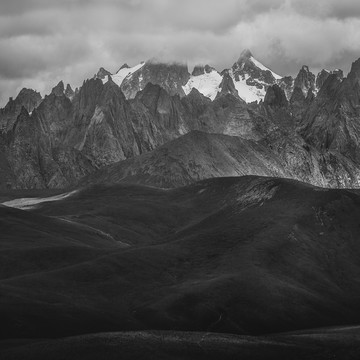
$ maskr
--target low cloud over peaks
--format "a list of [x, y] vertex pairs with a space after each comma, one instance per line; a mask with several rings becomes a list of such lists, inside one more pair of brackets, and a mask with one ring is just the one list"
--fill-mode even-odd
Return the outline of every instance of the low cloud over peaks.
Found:
[[358, 1], [344, 0], [340, 3], [334, 0], [231, 0], [98, 0], [26, 0], [2, 0], [0, 6], [0, 100], [3, 105], [9, 96], [14, 96], [23, 86], [32, 87], [46, 94], [60, 79], [79, 87], [84, 78], [90, 77], [102, 66], [115, 72], [123, 62], [132, 65], [153, 57], [189, 62], [191, 66], [197, 63], [208, 63], [220, 70], [232, 65], [244, 48], [250, 48], [256, 57], [275, 71], [283, 75], [296, 74], [302, 64], [307, 64], [314, 69], [339, 67], [348, 73], [351, 62], [360, 57], [360, 6]]

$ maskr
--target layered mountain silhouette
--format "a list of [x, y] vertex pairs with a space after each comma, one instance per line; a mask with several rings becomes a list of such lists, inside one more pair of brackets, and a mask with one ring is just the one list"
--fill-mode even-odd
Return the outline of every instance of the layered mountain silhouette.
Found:
[[358, 169], [350, 161], [340, 157], [331, 162], [332, 158], [327, 158], [314, 148], [307, 148], [305, 143], [298, 138], [292, 138], [277, 131], [269, 135], [273, 144], [269, 148], [268, 139], [258, 142], [240, 137], [217, 134], [211, 134], [198, 131], [194, 131], [145, 154], [110, 165], [101, 169], [81, 180], [80, 185], [88, 185], [96, 183], [112, 183], [127, 182], [166, 188], [174, 188], [190, 184], [197, 181], [214, 177], [233, 176], [242, 176], [250, 174], [265, 176], [273, 176], [296, 179], [321, 186], [330, 187], [342, 186], [340, 181], [347, 181], [344, 175], [358, 174]]
[[[231, 147], [222, 146], [212, 155], [210, 133], [241, 138], [242, 150], [230, 156], [240, 165], [219, 172], [213, 163], [213, 171], [199, 159], [194, 160], [197, 165], [209, 168], [189, 176], [185, 165], [183, 173], [184, 179], [180, 179], [172, 185], [187, 184], [189, 179], [193, 180], [223, 175], [248, 174], [285, 176], [323, 186], [336, 187], [358, 187], [359, 161], [357, 154], [357, 69], [357, 61], [345, 80], [340, 70], [323, 70], [316, 76], [304, 65], [296, 78], [279, 76], [256, 60], [249, 50], [245, 50], [231, 68], [220, 73], [208, 65], [197, 65], [191, 75], [185, 64], [165, 64], [153, 59], [133, 67], [124, 64], [114, 75], [102, 67], [94, 79], [86, 80], [80, 88], [75, 90], [61, 82], [43, 99], [36, 91], [24, 89], [0, 111], [1, 134], [0, 139], [0, 157], [1, 187], [18, 189], [37, 188], [70, 188], [101, 168], [129, 159], [138, 164], [137, 156], [153, 159], [151, 166], [155, 173], [161, 171], [154, 168], [156, 154], [145, 156], [146, 152], [154, 151], [160, 146], [172, 147], [171, 142], [193, 131], [205, 132], [202, 143], [209, 141], [207, 149], [192, 136], [173, 144], [181, 146], [182, 141], [194, 149], [202, 146], [201, 152], [210, 162], [227, 155]], [[258, 148], [270, 158], [260, 165], [249, 160], [246, 166], [241, 151], [246, 151], [251, 159], [257, 156]], [[125, 177], [119, 173], [118, 179]], [[249, 140], [256, 141], [255, 146]]]
[[5, 359], [67, 359], [126, 358], [148, 358], [149, 354], [165, 359], [232, 359], [239, 356], [256, 359], [299, 359], [358, 358], [360, 313], [358, 303], [360, 294], [359, 279], [360, 154], [359, 149], [360, 127], [360, 60], [355, 61], [346, 78], [340, 69], [323, 70], [315, 76], [305, 64], [296, 76], [280, 76], [258, 61], [249, 50], [245, 50], [231, 67], [220, 72], [210, 65], [198, 64], [191, 73], [185, 63], [165, 63], [153, 58], [132, 67], [124, 63], [115, 74], [103, 68], [76, 89], [61, 81], [44, 97], [34, 90], [24, 89], [0, 111], [0, 350]]

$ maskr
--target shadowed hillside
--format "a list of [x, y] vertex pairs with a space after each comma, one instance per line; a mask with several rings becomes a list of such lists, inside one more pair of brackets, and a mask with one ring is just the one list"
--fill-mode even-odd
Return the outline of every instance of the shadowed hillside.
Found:
[[107, 166], [83, 179], [80, 184], [84, 186], [96, 183], [134, 183], [164, 188], [174, 188], [190, 184], [200, 180], [217, 177], [253, 175], [290, 178], [325, 187], [344, 187], [351, 180], [353, 185], [358, 179], [350, 173], [356, 173], [356, 167], [344, 157], [320, 153], [315, 149], [308, 146], [295, 135], [285, 135], [278, 131], [271, 132], [266, 139], [258, 142], [236, 136], [193, 131], [185, 135], [145, 154]]
[[[359, 300], [360, 251], [359, 238], [360, 197], [356, 191], [321, 189], [293, 181], [258, 177], [215, 179], [199, 182], [191, 186], [174, 190], [162, 190], [133, 185], [98, 186], [89, 188], [62, 200], [40, 204], [31, 212], [1, 207], [2, 253], [0, 290], [1, 334], [8, 338], [31, 337], [56, 337], [93, 332], [152, 329], [223, 332], [243, 334], [261, 334], [323, 326], [356, 324], [360, 321]], [[77, 248], [70, 257], [64, 256], [56, 247], [70, 248], [65, 239], [75, 239]], [[32, 244], [31, 231], [38, 231], [34, 237], [37, 246]]]

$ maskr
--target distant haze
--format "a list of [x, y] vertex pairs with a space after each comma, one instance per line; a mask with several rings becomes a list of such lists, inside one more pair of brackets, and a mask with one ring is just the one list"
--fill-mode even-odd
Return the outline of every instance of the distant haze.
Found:
[[22, 87], [31, 87], [45, 94], [61, 80], [74, 86], [80, 86], [83, 80], [93, 76], [101, 65], [113, 73], [125, 62], [132, 65], [153, 57], [164, 60], [186, 61], [191, 69], [196, 63], [208, 63], [220, 71], [231, 66], [244, 48], [249, 48], [257, 59], [281, 75], [295, 75], [303, 64], [307, 64], [315, 73], [322, 68], [342, 68], [345, 74], [349, 71], [351, 63], [360, 57], [360, 1], [354, 0], [137, 0], [1, 0], [0, 7], [0, 104], [4, 105], [10, 96], [15, 96]]

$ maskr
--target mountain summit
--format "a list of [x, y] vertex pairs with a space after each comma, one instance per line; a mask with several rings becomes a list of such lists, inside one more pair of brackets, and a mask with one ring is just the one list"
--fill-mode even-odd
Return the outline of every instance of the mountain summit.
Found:
[[282, 77], [272, 71], [255, 58], [249, 49], [245, 49], [241, 53], [239, 58], [230, 69], [225, 69], [220, 75], [214, 68], [212, 71], [204, 73], [199, 73], [198, 71], [194, 71], [189, 81], [185, 86], [184, 90], [187, 95], [194, 86], [199, 92], [213, 100], [216, 98], [217, 94], [222, 92], [222, 88], [221, 84], [224, 82], [224, 78], [230, 77], [234, 84], [236, 95], [248, 103], [256, 101], [257, 102], [264, 100], [267, 88], [274, 84], [282, 78]]
[[249, 59], [253, 57], [252, 52], [248, 49], [244, 49], [241, 53], [239, 58], [237, 62], [239, 63], [243, 61], [245, 59]]
[[267, 88], [283, 78], [268, 68], [255, 58], [249, 49], [245, 49], [241, 53], [239, 58], [230, 69], [225, 69], [221, 74], [214, 68], [207, 64], [197, 64], [190, 75], [186, 64], [160, 62], [162, 61], [152, 59], [132, 67], [127, 65], [121, 67], [116, 74], [112, 74], [101, 68], [96, 77], [102, 79], [104, 83], [110, 78], [119, 86], [128, 99], [134, 98], [137, 92], [143, 90], [148, 83], [158, 84], [172, 95], [178, 94], [182, 97], [189, 94], [193, 88], [197, 89], [200, 93], [212, 100], [216, 98], [219, 93], [223, 93], [221, 84], [226, 80], [229, 75], [232, 80], [236, 91], [235, 95], [247, 102], [257, 102], [264, 100]]
[[[61, 81], [53, 88], [52, 93], [44, 97], [32, 90], [23, 89], [15, 100], [11, 99], [4, 109], [0, 109], [0, 187], [25, 188], [62, 188], [76, 184], [81, 178], [102, 167], [148, 153], [173, 140], [194, 130], [209, 133], [233, 136], [253, 141], [266, 147], [260, 154], [271, 154], [271, 160], [261, 161], [277, 171], [280, 165], [288, 171], [285, 176], [323, 186], [336, 187], [358, 187], [360, 183], [360, 151], [357, 140], [360, 135], [360, 129], [358, 124], [360, 96], [359, 84], [360, 62], [355, 62], [348, 77], [343, 80], [341, 71], [323, 70], [317, 77], [304, 65], [296, 78], [288, 77], [282, 78], [255, 58], [251, 51], [246, 48], [233, 66], [220, 72], [208, 64], [198, 64], [190, 74], [187, 64], [173, 62], [167, 63], [152, 59], [134, 66], [124, 65], [114, 74], [102, 67], [93, 79], [85, 81], [80, 89], [73, 90]], [[186, 165], [175, 183], [191, 181], [216, 175], [218, 166], [213, 166], [210, 160], [217, 157], [210, 152], [207, 169], [203, 158]], [[157, 154], [155, 152], [150, 173], [157, 173]], [[251, 155], [254, 151], [253, 143], [247, 142], [246, 148]], [[239, 174], [245, 168], [240, 158], [236, 158], [235, 163], [241, 164]], [[266, 165], [256, 174], [269, 174]], [[245, 173], [255, 174], [252, 164]], [[184, 169], [190, 169], [195, 175], [190, 177]], [[195, 163], [201, 166], [195, 171], [191, 170]], [[200, 136], [187, 138], [198, 142]], [[210, 139], [204, 136], [204, 143], [210, 143]], [[170, 176], [169, 183], [175, 181]]]

